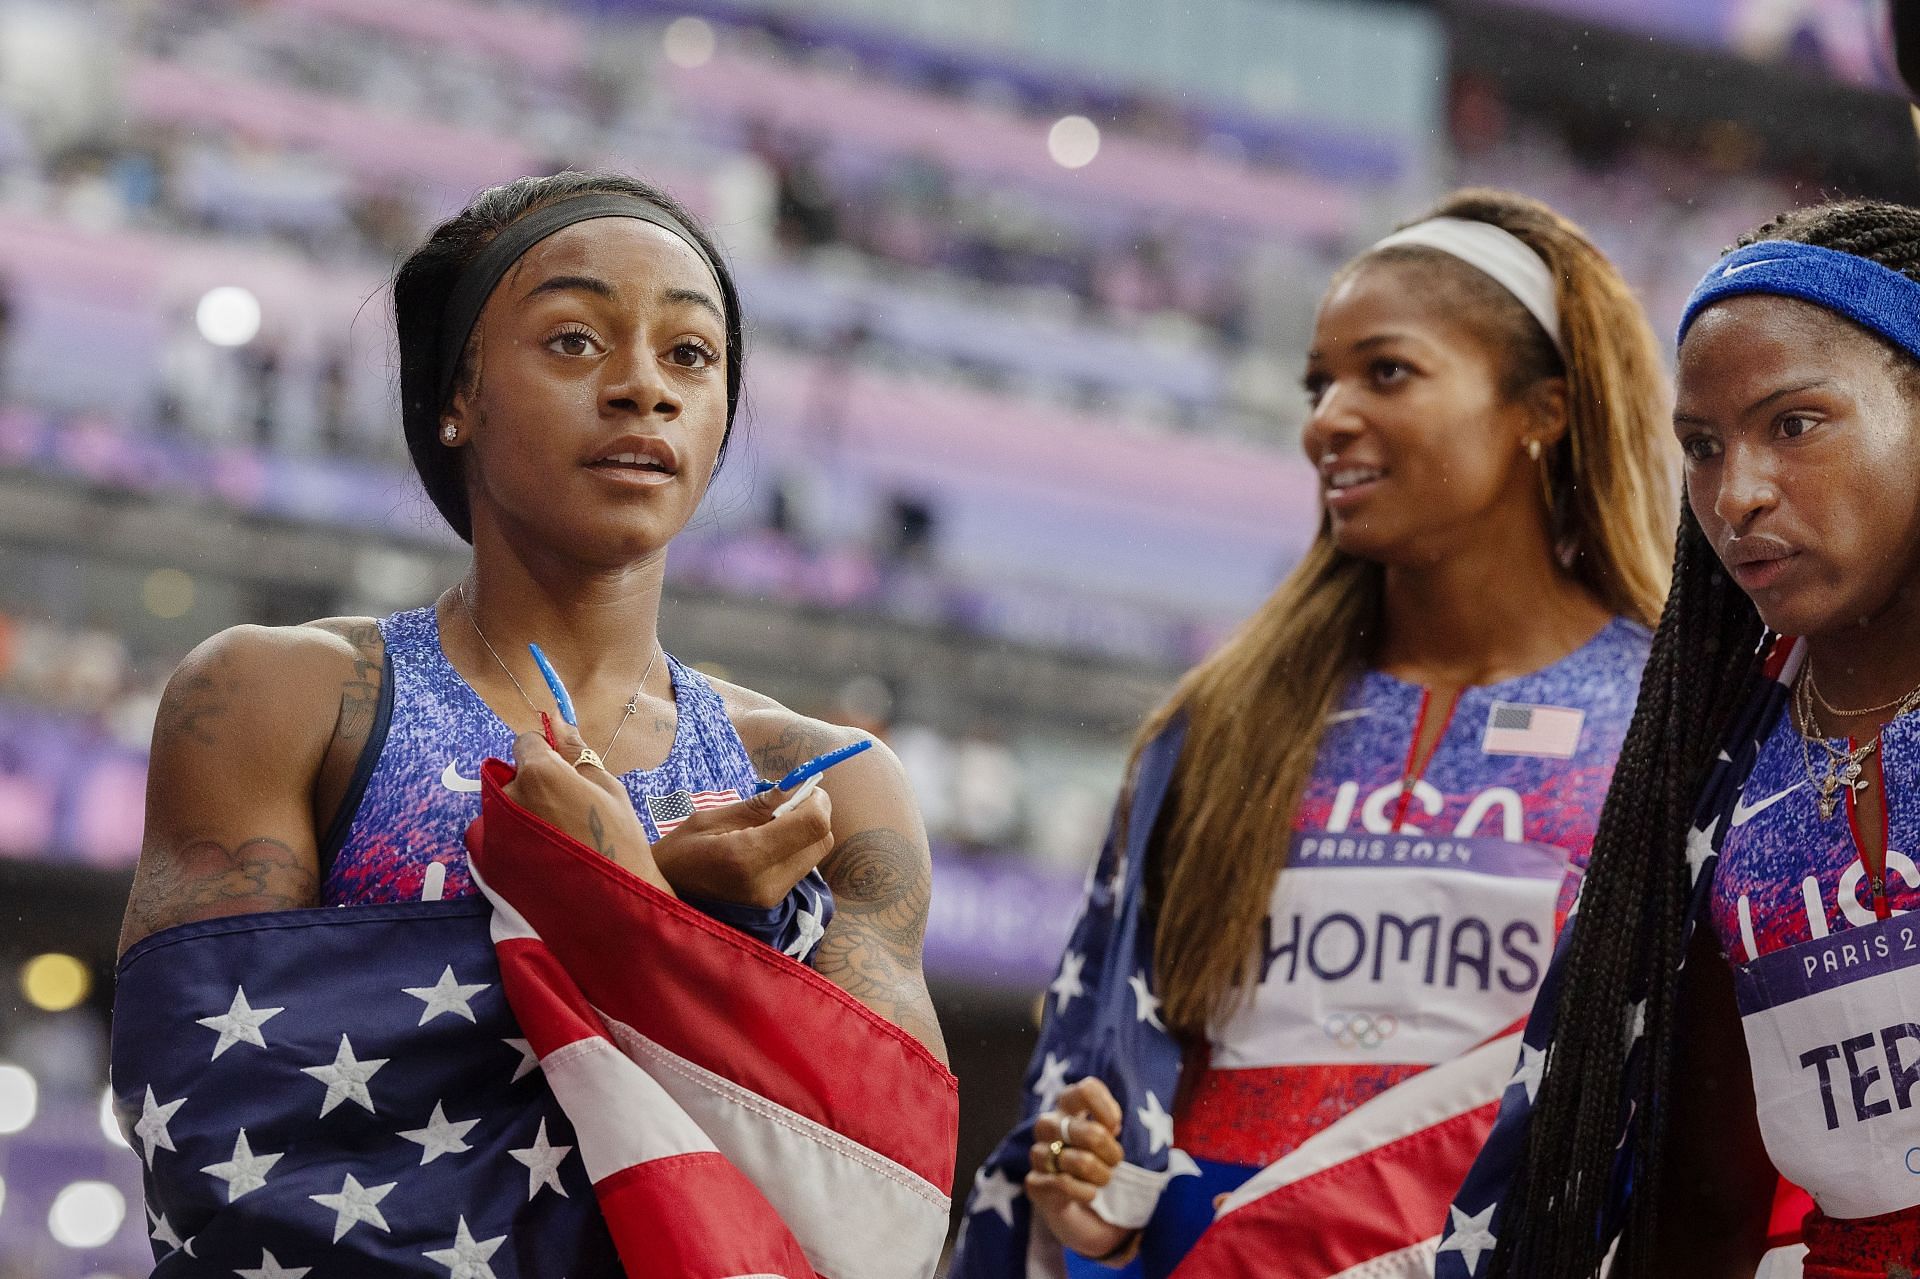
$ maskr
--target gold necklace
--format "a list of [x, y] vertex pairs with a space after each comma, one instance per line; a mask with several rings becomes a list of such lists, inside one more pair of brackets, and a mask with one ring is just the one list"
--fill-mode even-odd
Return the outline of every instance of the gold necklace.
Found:
[[[525, 703], [538, 715], [544, 714], [527, 694], [524, 688], [484, 634], [462, 586], [456, 587], [456, 593], [472, 628], [496, 663], [507, 676]], [[656, 645], [634, 693], [627, 703], [623, 714], [607, 744], [597, 755], [603, 761], [610, 759], [612, 750], [628, 721], [636, 713], [638, 700], [662, 650]]]
[[[1809, 781], [1818, 790], [1817, 809], [1822, 820], [1831, 820], [1846, 791], [1862, 791], [1868, 785], [1863, 772], [1865, 762], [1879, 746], [1883, 725], [1864, 743], [1844, 750], [1836, 747], [1817, 729], [1813, 713], [1813, 690], [1808, 678], [1804, 676], [1796, 684], [1790, 710], [1794, 725], [1800, 736], [1803, 764]], [[1920, 706], [1920, 685], [1893, 704], [1896, 719]], [[1817, 743], [1825, 756], [1824, 769], [1816, 770], [1809, 743]]]
[[1818, 689], [1811, 662], [1806, 665], [1805, 679], [1813, 698], [1824, 712], [1830, 716], [1838, 718], [1859, 718], [1879, 713], [1898, 706], [1912, 695], [1911, 691], [1887, 702], [1873, 707], [1855, 710], [1837, 708], [1827, 701]]

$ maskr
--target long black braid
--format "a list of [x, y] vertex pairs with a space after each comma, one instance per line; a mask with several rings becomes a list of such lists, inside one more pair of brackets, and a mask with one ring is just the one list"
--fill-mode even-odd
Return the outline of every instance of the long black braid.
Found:
[[[1652, 647], [1638, 702], [1598, 827], [1558, 1002], [1559, 1020], [1537, 1096], [1522, 1162], [1506, 1200], [1488, 1274], [1505, 1279], [1592, 1279], [1608, 1247], [1599, 1230], [1612, 1181], [1623, 1110], [1631, 1102], [1640, 1118], [1630, 1157], [1633, 1186], [1613, 1279], [1651, 1277], [1669, 1082], [1674, 1054], [1683, 922], [1689, 888], [1684, 849], [1700, 789], [1747, 690], [1763, 626], [1750, 601], [1727, 576], [1689, 508], [1683, 503], [1671, 589]], [[1880, 202], [1850, 201], [1786, 213], [1741, 238], [1740, 246], [1771, 238], [1801, 242], [1863, 256], [1920, 281], [1920, 210]], [[1633, 1007], [1646, 999], [1647, 1065], [1632, 1096], [1622, 1096]]]

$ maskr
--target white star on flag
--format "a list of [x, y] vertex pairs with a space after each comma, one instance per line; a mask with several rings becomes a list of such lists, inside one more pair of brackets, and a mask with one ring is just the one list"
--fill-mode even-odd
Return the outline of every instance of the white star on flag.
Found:
[[1040, 1110], [1050, 1109], [1066, 1084], [1066, 1075], [1071, 1066], [1071, 1059], [1061, 1059], [1048, 1051], [1039, 1078], [1030, 1091], [1039, 1098]]
[[1457, 1206], [1450, 1207], [1453, 1233], [1438, 1245], [1437, 1252], [1457, 1251], [1461, 1253], [1469, 1276], [1476, 1274], [1483, 1253], [1494, 1248], [1496, 1244], [1495, 1236], [1489, 1231], [1490, 1221], [1498, 1205], [1491, 1204], [1479, 1214], [1468, 1216]]
[[990, 1210], [997, 1214], [1010, 1229], [1014, 1224], [1013, 1205], [1022, 1193], [1018, 1185], [1006, 1176], [1004, 1172], [997, 1168], [989, 1172], [982, 1170], [976, 1172], [974, 1206], [968, 1215]]
[[168, 1221], [164, 1213], [155, 1214], [150, 1206], [146, 1210], [150, 1220], [150, 1238], [172, 1249], [180, 1249], [184, 1242]]
[[231, 1159], [204, 1167], [200, 1171], [227, 1182], [229, 1203], [265, 1185], [266, 1175], [284, 1154], [253, 1155], [243, 1127], [238, 1133]]
[[545, 1130], [545, 1118], [540, 1121], [535, 1142], [532, 1146], [509, 1151], [510, 1156], [529, 1168], [529, 1187], [528, 1198], [530, 1202], [543, 1186], [550, 1187], [564, 1197], [568, 1195], [562, 1184], [557, 1169], [573, 1148], [565, 1145], [550, 1145]]
[[1167, 1175], [1169, 1179], [1180, 1176], [1201, 1176], [1201, 1169], [1191, 1155], [1176, 1146], [1169, 1153]]
[[306, 1073], [328, 1086], [319, 1114], [322, 1118], [345, 1100], [352, 1100], [371, 1113], [376, 1113], [366, 1083], [389, 1059], [356, 1060], [348, 1035], [343, 1034], [333, 1064], [302, 1068], [302, 1073]]
[[255, 1009], [249, 1005], [243, 987], [237, 987], [228, 1011], [224, 1014], [197, 1019], [196, 1024], [217, 1031], [219, 1036], [210, 1060], [216, 1059], [230, 1047], [242, 1042], [265, 1048], [265, 1042], [260, 1028], [264, 1023], [285, 1010], [281, 1007]]
[[808, 950], [824, 936], [824, 929], [815, 913], [805, 909], [798, 909], [795, 919], [800, 933], [783, 953], [790, 957], [799, 958], [807, 954]]
[[1136, 1020], [1147, 1022], [1159, 1030], [1165, 1028], [1157, 1014], [1162, 1001], [1151, 993], [1143, 973], [1137, 973], [1128, 979], [1128, 983], [1132, 990], [1136, 1001]]
[[1711, 824], [1703, 830], [1689, 830], [1686, 841], [1686, 858], [1689, 870], [1689, 884], [1698, 882], [1703, 867], [1707, 859], [1714, 855], [1712, 841], [1721, 819], [1717, 814]]
[[1172, 1145], [1174, 1127], [1171, 1115], [1165, 1111], [1156, 1094], [1148, 1090], [1146, 1107], [1137, 1109], [1136, 1113], [1145, 1127], [1150, 1139], [1150, 1153], [1155, 1153]]
[[150, 1085], [146, 1088], [142, 1113], [132, 1130], [141, 1140], [147, 1165], [151, 1170], [155, 1148], [176, 1151], [168, 1129], [168, 1124], [174, 1114], [186, 1101], [186, 1096], [164, 1105], [159, 1105]]
[[398, 1132], [401, 1138], [420, 1144], [423, 1148], [420, 1164], [428, 1164], [444, 1154], [463, 1153], [472, 1148], [464, 1139], [467, 1133], [479, 1123], [478, 1119], [463, 1121], [449, 1121], [444, 1113], [443, 1102], [436, 1102], [428, 1125], [424, 1128]]
[[377, 1206], [395, 1187], [396, 1182], [375, 1186], [362, 1186], [352, 1174], [347, 1173], [341, 1191], [335, 1194], [313, 1195], [308, 1198], [336, 1212], [333, 1242], [338, 1243], [354, 1225], [364, 1222], [382, 1231], [389, 1231], [389, 1227]]
[[1063, 957], [1061, 970], [1048, 989], [1057, 996], [1056, 1011], [1064, 1012], [1071, 999], [1085, 994], [1080, 975], [1085, 962], [1084, 955], [1069, 951]]
[[476, 1017], [468, 1002], [471, 997], [489, 988], [490, 983], [464, 984], [458, 983], [449, 964], [433, 987], [403, 988], [403, 993], [423, 1001], [424, 1005], [418, 1025], [424, 1025], [438, 1016], [447, 1013], [459, 1015], [472, 1023], [476, 1023]]
[[522, 1059], [516, 1066], [511, 1082], [516, 1082], [532, 1071], [538, 1068], [539, 1062], [538, 1057], [531, 1048], [529, 1041], [523, 1038], [509, 1038], [502, 1041], [520, 1054]]
[[1510, 1087], [1517, 1083], [1524, 1084], [1527, 1098], [1530, 1103], [1534, 1100], [1543, 1074], [1546, 1052], [1523, 1043], [1518, 1063], [1515, 1071], [1508, 1081], [1506, 1087]]
[[422, 1254], [428, 1259], [449, 1268], [449, 1279], [496, 1279], [488, 1262], [491, 1256], [505, 1240], [505, 1235], [482, 1241], [474, 1239], [462, 1215], [458, 1218], [455, 1242], [452, 1248], [429, 1251]]
[[284, 1267], [271, 1252], [263, 1249], [260, 1267], [252, 1269], [236, 1269], [233, 1273], [241, 1279], [301, 1279], [311, 1271], [311, 1267]]

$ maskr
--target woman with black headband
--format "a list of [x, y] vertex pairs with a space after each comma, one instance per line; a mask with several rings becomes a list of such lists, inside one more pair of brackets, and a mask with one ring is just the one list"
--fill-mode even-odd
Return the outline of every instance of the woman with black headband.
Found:
[[[1653, 334], [1619, 274], [1575, 226], [1537, 202], [1498, 191], [1464, 191], [1338, 271], [1320, 304], [1304, 376], [1311, 409], [1302, 444], [1321, 481], [1323, 524], [1303, 562], [1231, 640], [1190, 674], [1140, 732], [1128, 794], [1046, 1005], [1047, 1019], [1027, 1077], [1026, 1116], [976, 1177], [955, 1276], [1002, 1279], [1139, 1263], [1143, 1274], [1355, 1274], [1385, 1240], [1411, 1250], [1435, 1234], [1442, 1207], [1476, 1142], [1395, 1141], [1379, 1117], [1451, 1115], [1454, 1064], [1506, 1080], [1510, 1055], [1487, 1067], [1477, 1047], [1523, 1017], [1577, 880], [1630, 708], [1664, 574], [1668, 495], [1664, 397]], [[1383, 1156], [1312, 1203], [1274, 1185], [1332, 1149]]]
[[337, 618], [286, 628], [236, 627], [201, 644], [170, 681], [157, 719], [145, 840], [121, 941], [123, 951], [157, 931], [228, 916], [303, 907], [449, 901], [476, 893], [464, 840], [481, 809], [483, 760], [516, 760], [507, 799], [710, 917], [807, 966], [945, 1060], [919, 961], [930, 892], [929, 850], [902, 768], [880, 745], [792, 793], [760, 784], [862, 735], [802, 716], [753, 691], [707, 678], [663, 651], [656, 636], [668, 546], [693, 515], [727, 451], [742, 380], [742, 319], [732, 278], [707, 235], [667, 195], [626, 176], [567, 173], [494, 187], [436, 230], [402, 265], [394, 282], [404, 432], [418, 473], [441, 516], [474, 549], [470, 571], [431, 606], [381, 619]]
[[[1681, 319], [1674, 429], [1685, 453], [1686, 491], [1673, 584], [1595, 845], [1586, 890], [1526, 1031], [1527, 1053], [1546, 1064], [1535, 1095], [1515, 1089], [1451, 1210], [1439, 1275], [1579, 1279], [1598, 1274], [1610, 1249], [1614, 1279], [1805, 1274], [1810, 1279], [1892, 1279], [1920, 1266], [1920, 914], [1920, 804], [1920, 448], [1920, 209], [1853, 201], [1790, 213], [1754, 231], [1702, 277]], [[1766, 1251], [1780, 1176], [1811, 1193], [1814, 1210], [1776, 1217], [1774, 1242], [1802, 1238], [1806, 1255]]]

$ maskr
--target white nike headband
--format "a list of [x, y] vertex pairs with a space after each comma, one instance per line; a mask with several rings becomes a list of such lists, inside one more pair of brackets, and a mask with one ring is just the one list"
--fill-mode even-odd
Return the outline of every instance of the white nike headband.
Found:
[[1436, 249], [1469, 264], [1501, 285], [1536, 319], [1564, 357], [1555, 279], [1545, 261], [1525, 242], [1501, 228], [1483, 221], [1439, 216], [1392, 233], [1371, 246], [1369, 253], [1392, 247], [1415, 246]]

